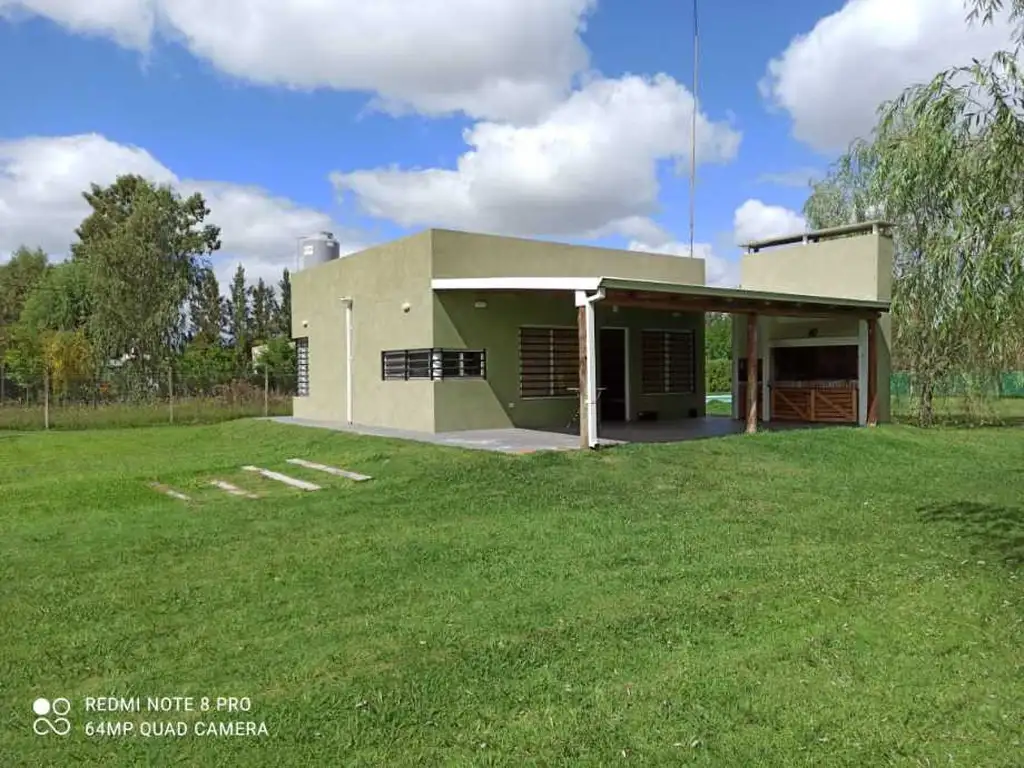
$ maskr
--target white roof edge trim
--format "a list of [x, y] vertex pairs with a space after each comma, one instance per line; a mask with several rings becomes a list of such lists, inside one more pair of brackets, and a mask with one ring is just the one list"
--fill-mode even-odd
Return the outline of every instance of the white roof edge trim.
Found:
[[432, 290], [518, 290], [595, 291], [601, 286], [602, 278], [558, 277], [491, 277], [487, 278], [436, 278], [431, 281]]

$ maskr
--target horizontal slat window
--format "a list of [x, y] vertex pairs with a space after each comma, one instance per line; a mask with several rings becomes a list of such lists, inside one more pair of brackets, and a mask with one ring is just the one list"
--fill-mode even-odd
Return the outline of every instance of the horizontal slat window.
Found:
[[384, 351], [381, 356], [382, 376], [383, 380], [434, 380], [471, 378], [475, 379], [486, 378], [486, 355], [484, 350], [467, 350], [432, 348], [428, 349], [396, 350]]
[[576, 392], [569, 389], [579, 387], [579, 343], [577, 328], [556, 328], [521, 327], [519, 335], [520, 351], [520, 392], [522, 398], [559, 397], [576, 396]]
[[641, 334], [642, 360], [642, 394], [693, 394], [696, 390], [696, 364], [694, 331], [690, 330], [644, 330]]
[[294, 340], [296, 353], [296, 367], [297, 377], [296, 392], [297, 396], [309, 396], [309, 353], [308, 338], [298, 338]]

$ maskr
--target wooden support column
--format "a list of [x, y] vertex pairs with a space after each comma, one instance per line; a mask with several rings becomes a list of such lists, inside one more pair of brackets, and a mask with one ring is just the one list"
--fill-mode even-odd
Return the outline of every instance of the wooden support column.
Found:
[[878, 367], [877, 318], [873, 317], [867, 320], [867, 407], [866, 426], [873, 427], [877, 425], [878, 375]]
[[758, 343], [757, 332], [758, 316], [753, 313], [747, 315], [747, 339], [746, 350], [747, 354], [746, 413], [746, 431], [748, 434], [757, 432], [758, 412], [757, 406], [758, 400]]
[[580, 443], [582, 449], [589, 449], [588, 417], [587, 398], [588, 389], [587, 338], [587, 319], [585, 306], [579, 306], [577, 310], [579, 361], [578, 383], [579, 391], [579, 413]]

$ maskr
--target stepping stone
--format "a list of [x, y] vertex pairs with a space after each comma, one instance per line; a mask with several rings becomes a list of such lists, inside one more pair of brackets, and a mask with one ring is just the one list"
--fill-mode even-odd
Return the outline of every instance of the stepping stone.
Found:
[[358, 482], [372, 479], [373, 477], [338, 468], [301, 459], [294, 458], [286, 460], [288, 463], [323, 472], [333, 475], [353, 480]]

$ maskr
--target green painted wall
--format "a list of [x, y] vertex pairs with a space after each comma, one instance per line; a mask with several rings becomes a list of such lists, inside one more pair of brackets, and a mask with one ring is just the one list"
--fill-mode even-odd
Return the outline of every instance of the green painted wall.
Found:
[[425, 232], [298, 272], [292, 279], [293, 337], [309, 337], [310, 357], [310, 396], [293, 398], [295, 417], [335, 421], [346, 420], [346, 366], [347, 358], [344, 308], [340, 298], [353, 297], [353, 421], [359, 424], [429, 431], [433, 429], [434, 390], [432, 381], [381, 381], [380, 356], [383, 350], [433, 346], [433, 303], [430, 285], [430, 232]]
[[[513, 427], [541, 429], [563, 427], [572, 415], [577, 401], [575, 397], [521, 399], [519, 391], [519, 327], [526, 325], [577, 328], [577, 313], [573, 294], [569, 292], [452, 292], [435, 294], [435, 346], [487, 350], [488, 380], [443, 381], [434, 383], [435, 431]], [[597, 327], [626, 327], [628, 335], [631, 405], [633, 415], [640, 410], [656, 410], [662, 418], [682, 418], [693, 408], [700, 415], [704, 415], [703, 316], [683, 314], [675, 318], [668, 312], [624, 308], [613, 313], [611, 305], [601, 302], [595, 307]], [[640, 376], [640, 329], [691, 329], [695, 331], [698, 391], [691, 395], [642, 396]], [[476, 301], [486, 301], [486, 308], [475, 308]]]
[[433, 230], [433, 278], [513, 277], [618, 277], [703, 285], [705, 281], [705, 260], [616, 249], [601, 248], [444, 230]]

